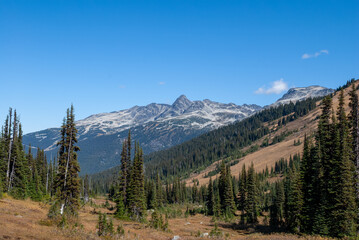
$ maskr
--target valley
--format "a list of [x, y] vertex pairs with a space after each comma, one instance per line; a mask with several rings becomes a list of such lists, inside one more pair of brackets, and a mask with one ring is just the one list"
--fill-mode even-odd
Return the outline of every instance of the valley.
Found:
[[0, 240], [230, 240], [359, 240], [359, 44], [359, 1], [275, 1], [177, 1], [97, 1], [46, 1], [0, 0], [0, 201]]
[[[104, 205], [106, 201], [102, 198], [92, 199], [93, 204], [88, 204], [82, 207], [79, 212], [79, 227], [61, 229], [52, 224], [47, 217], [47, 213], [49, 208], [49, 204], [35, 202], [28, 200], [16, 200], [10, 197], [6, 197], [0, 200], [0, 221], [2, 224], [0, 232], [0, 239], [57, 239], [61, 240], [70, 239], [78, 240], [93, 239], [104, 239], [97, 236], [98, 214], [94, 212], [106, 212], [109, 218], [113, 218], [113, 222], [115, 229], [121, 224], [125, 231], [124, 236], [117, 235], [112, 239], [139, 239], [162, 240], [173, 239], [175, 235], [181, 238], [190, 240], [199, 239], [208, 239], [210, 233], [214, 228], [214, 224], [210, 217], [199, 215], [185, 217], [184, 215], [169, 219], [169, 226], [170, 232], [166, 232], [152, 229], [145, 224], [129, 221], [120, 221], [113, 217], [113, 211], [108, 210]], [[323, 238], [306, 236], [302, 237], [289, 234], [280, 234], [268, 233], [263, 229], [264, 232], [257, 232], [253, 229], [243, 230], [238, 230], [232, 229], [231, 224], [223, 222], [217, 225], [220, 233], [219, 237], [213, 237], [216, 239], [246, 239], [250, 240], [259, 239], [285, 240], [296, 239], [318, 240]], [[176, 206], [183, 212], [185, 211], [185, 206]], [[111, 200], [110, 204], [115, 205]], [[104, 238], [109, 239], [109, 237]]]

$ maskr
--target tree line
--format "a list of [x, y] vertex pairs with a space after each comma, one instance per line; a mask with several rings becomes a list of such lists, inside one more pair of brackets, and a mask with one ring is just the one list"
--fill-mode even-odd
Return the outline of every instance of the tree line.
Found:
[[3, 127], [2, 128], [0, 139], [0, 193], [6, 193], [16, 198], [21, 199], [30, 198], [37, 201], [51, 197], [54, 193], [54, 186], [56, 171], [56, 166], [55, 159], [48, 161], [44, 150], [37, 148], [35, 156], [34, 155], [32, 146], [28, 146], [28, 152], [25, 153], [22, 141], [22, 126], [20, 122], [18, 114], [10, 108]]
[[90, 188], [87, 176], [82, 182], [79, 176], [80, 166], [79, 166], [76, 153], [80, 149], [76, 146], [77, 142], [77, 130], [75, 126], [75, 118], [73, 105], [67, 110], [67, 114], [64, 119], [60, 134], [61, 138], [57, 144], [59, 148], [58, 156], [56, 156], [52, 159], [48, 159], [44, 151], [38, 148], [35, 155], [32, 147], [28, 145], [28, 150], [26, 154], [22, 140], [22, 129], [17, 112], [10, 108], [3, 127], [0, 138], [0, 197], [5, 193], [12, 196], [17, 199], [24, 199], [29, 198], [36, 201], [45, 201], [51, 204], [49, 212], [49, 217], [54, 219], [63, 225], [69, 217], [76, 217], [80, 204], [81, 195], [85, 201], [88, 199]]

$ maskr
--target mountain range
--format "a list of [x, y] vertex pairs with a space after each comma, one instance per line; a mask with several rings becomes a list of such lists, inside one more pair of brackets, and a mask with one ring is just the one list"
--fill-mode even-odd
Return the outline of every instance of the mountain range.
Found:
[[[182, 95], [175, 100], [172, 105], [152, 103], [146, 106], [135, 106], [129, 109], [106, 113], [95, 114], [76, 122], [78, 133], [78, 145], [81, 150], [79, 153], [79, 160], [81, 167], [81, 174], [98, 172], [110, 168], [119, 164], [122, 141], [127, 137], [129, 129], [131, 129], [132, 138], [140, 142], [145, 154], [165, 149], [191, 139], [199, 135], [246, 118], [263, 109], [263, 107], [253, 104], [237, 105], [233, 103], [223, 104], [206, 99], [202, 101], [190, 101], [186, 96]], [[60, 136], [60, 128], [51, 128], [24, 135], [23, 140], [24, 144], [44, 149], [48, 157], [52, 156], [56, 156], [57, 152], [56, 144]], [[272, 107], [313, 97], [323, 96], [331, 93], [335, 90], [317, 86], [312, 86], [303, 88], [292, 88], [277, 101], [264, 108]]]

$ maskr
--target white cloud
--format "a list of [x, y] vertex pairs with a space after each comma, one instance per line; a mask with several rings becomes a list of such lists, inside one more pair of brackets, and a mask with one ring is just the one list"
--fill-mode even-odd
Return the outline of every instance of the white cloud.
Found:
[[323, 54], [329, 54], [329, 51], [327, 50], [321, 50], [318, 52], [313, 53], [315, 54], [310, 54], [306, 53], [302, 55], [302, 59], [315, 58]]
[[162, 81], [158, 83], [160, 84], [158, 85], [164, 85], [166, 83]]
[[288, 90], [288, 84], [285, 82], [284, 82], [283, 78], [280, 79], [271, 83], [271, 88], [261, 87], [254, 92], [257, 94], [279, 94], [283, 92], [284, 91]]

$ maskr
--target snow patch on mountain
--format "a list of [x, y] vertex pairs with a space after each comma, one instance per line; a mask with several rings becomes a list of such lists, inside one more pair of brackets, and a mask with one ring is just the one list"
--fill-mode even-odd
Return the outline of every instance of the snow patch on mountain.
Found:
[[207, 99], [203, 101], [191, 101], [184, 95], [180, 95], [172, 105], [164, 104], [159, 104], [153, 103], [146, 106], [136, 106], [129, 109], [108, 113], [104, 113], [92, 115], [82, 120], [77, 121], [76, 124], [79, 130], [79, 136], [85, 135], [91, 131], [103, 134], [111, 134], [135, 127], [144, 125], [150, 122], [159, 122], [173, 124], [182, 126], [186, 129], [193, 127], [200, 129], [209, 127], [212, 129], [229, 124], [247, 117], [258, 111], [261, 107], [257, 105], [246, 105], [240, 106], [232, 103], [226, 104], [211, 101]]
[[286, 94], [285, 94], [273, 104], [269, 105], [269, 107], [275, 107], [281, 105], [287, 104], [291, 102], [295, 103], [295, 102], [303, 100], [309, 98], [322, 97], [330, 94], [334, 92], [336, 90], [332, 89], [323, 87], [322, 86], [314, 85], [315, 86], [304, 87], [290, 88]]

